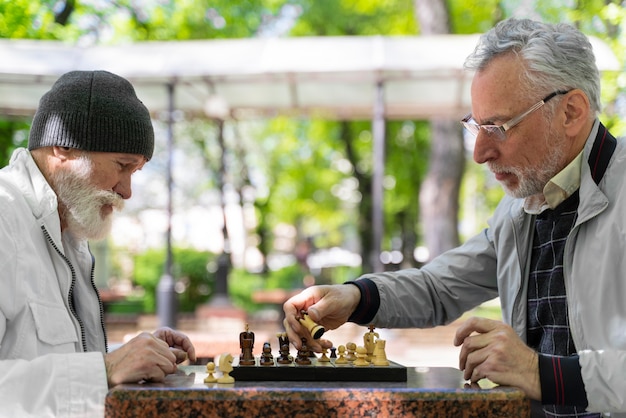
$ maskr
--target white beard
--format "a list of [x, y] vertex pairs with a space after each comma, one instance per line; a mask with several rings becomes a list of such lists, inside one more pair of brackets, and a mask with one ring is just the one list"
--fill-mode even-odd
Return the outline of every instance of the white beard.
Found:
[[113, 218], [112, 213], [104, 215], [102, 211], [105, 205], [111, 205], [113, 209], [121, 210], [124, 205], [123, 198], [114, 192], [97, 189], [89, 181], [92, 171], [92, 163], [85, 155], [76, 160], [76, 168], [54, 172], [51, 176], [51, 181], [56, 192], [59, 205], [62, 209], [61, 216], [66, 225], [66, 230], [79, 239], [100, 240], [106, 237], [110, 232]]

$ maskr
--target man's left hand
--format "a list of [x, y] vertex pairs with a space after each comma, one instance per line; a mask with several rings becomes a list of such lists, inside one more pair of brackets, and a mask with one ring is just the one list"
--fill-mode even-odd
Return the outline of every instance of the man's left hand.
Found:
[[483, 378], [487, 378], [496, 384], [517, 387], [524, 391], [529, 398], [536, 400], [541, 400], [541, 391], [537, 353], [525, 344], [514, 331], [511, 327], [501, 322], [483, 318], [472, 317], [460, 326], [456, 333], [454, 341], [454, 346], [461, 346], [459, 368], [464, 371], [464, 378], [474, 383]]
[[176, 364], [180, 363], [188, 358], [192, 362], [196, 362], [196, 357], [195, 348], [189, 338], [184, 334], [176, 330], [174, 330], [168, 327], [163, 327], [156, 330], [153, 334], [156, 338], [162, 340], [168, 344], [172, 352], [176, 357]]

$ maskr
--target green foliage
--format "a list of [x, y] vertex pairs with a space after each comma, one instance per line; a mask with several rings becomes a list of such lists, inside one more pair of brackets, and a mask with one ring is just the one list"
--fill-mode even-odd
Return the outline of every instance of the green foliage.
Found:
[[23, 121], [8, 119], [0, 119], [0, 167], [7, 165], [13, 151], [18, 147], [24, 147], [27, 145], [29, 124]]
[[492, 28], [494, 24], [503, 18], [502, 0], [476, 0], [469, 6], [467, 0], [448, 0], [449, 14], [452, 33], [461, 34], [483, 33]]
[[229, 295], [234, 304], [244, 309], [248, 312], [254, 312], [264, 307], [264, 305], [255, 303], [253, 299], [253, 292], [261, 290], [284, 289], [294, 289], [303, 287], [303, 279], [305, 275], [299, 265], [291, 265], [275, 271], [270, 271], [266, 273], [251, 273], [243, 269], [233, 269], [229, 275], [228, 284], [228, 289]]
[[350, 222], [350, 212], [345, 210], [349, 203], [336, 196], [342, 183], [349, 175], [339, 170], [337, 166], [344, 166], [345, 159], [337, 141], [336, 123], [317, 120], [302, 120], [279, 117], [269, 121], [262, 145], [266, 158], [264, 162], [259, 161], [269, 186], [266, 211], [259, 216], [271, 215], [270, 230], [280, 223], [296, 225], [303, 236], [317, 236], [316, 244], [323, 246], [339, 245], [343, 240], [339, 229]]
[[0, 38], [24, 38], [47, 39], [54, 39], [54, 17], [50, 10], [46, 8], [42, 2], [27, 0], [0, 0]]
[[255, 303], [252, 298], [254, 291], [264, 289], [264, 276], [260, 274], [251, 273], [244, 269], [236, 268], [230, 271], [228, 282], [228, 293], [233, 303], [234, 304], [239, 307], [250, 313], [258, 310], [262, 307]]
[[270, 272], [267, 276], [266, 283], [265, 282], [266, 289], [296, 289], [304, 286], [303, 282], [304, 278], [307, 273], [303, 270], [301, 266], [297, 264], [294, 264], [278, 270]]
[[[402, 121], [402, 122], [387, 122], [387, 154], [386, 161], [384, 206], [386, 214], [386, 222], [385, 229], [390, 237], [399, 236], [410, 231], [415, 235], [419, 216], [419, 208], [418, 199], [420, 187], [427, 170], [429, 154], [430, 130], [428, 122]], [[391, 248], [390, 244], [386, 247]]]
[[416, 33], [413, 0], [300, 0], [296, 2], [302, 7], [302, 13], [291, 32], [291, 36], [311, 36], [374, 35], [403, 35]]
[[[177, 282], [176, 286], [178, 295], [179, 311], [188, 312], [194, 311], [197, 305], [206, 301], [212, 293], [214, 288], [214, 277], [209, 274], [207, 266], [216, 256], [208, 252], [184, 248], [174, 248], [173, 253], [174, 262], [172, 274]], [[145, 290], [144, 301], [145, 312], [151, 313], [155, 311], [156, 305], [156, 291], [160, 278], [164, 274], [165, 258], [165, 251], [161, 249], [151, 249], [136, 256], [134, 262], [134, 272], [133, 277], [134, 283], [140, 286]]]

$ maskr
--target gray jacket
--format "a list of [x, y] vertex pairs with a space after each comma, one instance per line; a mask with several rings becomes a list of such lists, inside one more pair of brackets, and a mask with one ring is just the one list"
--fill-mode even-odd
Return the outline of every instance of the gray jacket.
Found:
[[[583, 163], [577, 222], [567, 239], [564, 257], [564, 271], [570, 327], [579, 356], [590, 411], [626, 412], [626, 144], [619, 140], [600, 184], [593, 180], [589, 163]], [[487, 229], [457, 248], [443, 254], [422, 268], [365, 276], [375, 282], [380, 294], [380, 307], [372, 323], [387, 327], [429, 327], [448, 323], [483, 302], [499, 296], [501, 301], [503, 320], [512, 327], [525, 342], [526, 338], [527, 304], [527, 283], [535, 217], [523, 211], [523, 200], [505, 197], [497, 207]], [[584, 149], [584, 162], [588, 161], [596, 137], [593, 132]], [[592, 132], [597, 131], [597, 121]]]

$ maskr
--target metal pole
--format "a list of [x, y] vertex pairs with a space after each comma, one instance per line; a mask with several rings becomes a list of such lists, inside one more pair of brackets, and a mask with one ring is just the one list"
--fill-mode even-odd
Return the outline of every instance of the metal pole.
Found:
[[371, 264], [375, 272], [379, 272], [383, 271], [383, 265], [380, 259], [384, 231], [383, 218], [383, 184], [385, 165], [385, 115], [384, 92], [384, 85], [382, 81], [378, 81], [376, 87], [376, 93], [373, 112], [372, 128], [373, 134], [373, 152], [372, 205], [373, 243], [371, 258]]
[[160, 279], [157, 289], [157, 308], [159, 323], [161, 327], [176, 328], [177, 304], [174, 281], [172, 274], [173, 258], [171, 237], [173, 181], [172, 174], [173, 142], [174, 106], [174, 83], [167, 83], [168, 95], [168, 119], [167, 124], [168, 128], [167, 157], [167, 217], [166, 240], [166, 258], [164, 272]]

